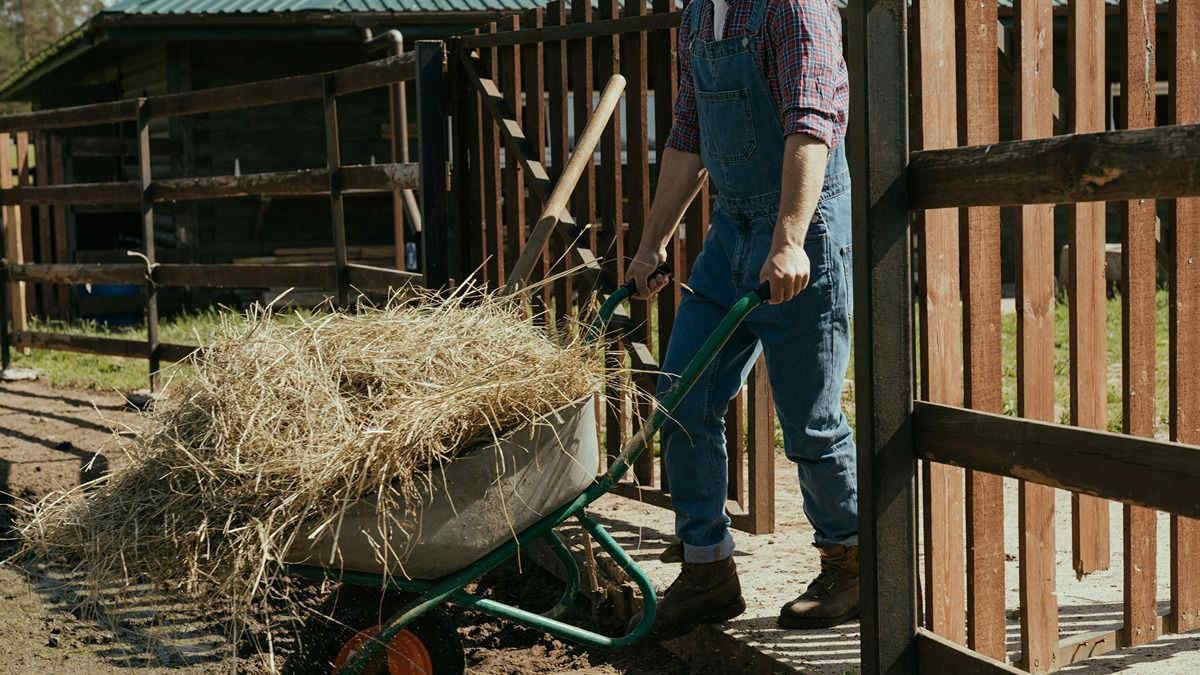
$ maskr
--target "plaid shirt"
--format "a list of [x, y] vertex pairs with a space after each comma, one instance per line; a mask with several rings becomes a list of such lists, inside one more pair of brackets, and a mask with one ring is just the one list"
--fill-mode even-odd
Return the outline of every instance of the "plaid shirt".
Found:
[[[762, 30], [763, 39], [756, 42], [755, 59], [765, 74], [771, 94], [776, 103], [785, 136], [798, 133], [808, 134], [833, 149], [839, 145], [846, 132], [849, 102], [847, 69], [843, 57], [840, 14], [834, 0], [766, 0], [767, 5]], [[692, 77], [689, 48], [693, 39], [713, 40], [713, 0], [691, 0], [685, 9], [679, 30], [678, 97], [674, 107], [674, 122], [667, 146], [686, 152], [699, 153], [700, 141], [694, 82]], [[754, 0], [730, 0], [722, 38], [745, 35]], [[692, 13], [700, 11], [699, 36], [691, 33]]]

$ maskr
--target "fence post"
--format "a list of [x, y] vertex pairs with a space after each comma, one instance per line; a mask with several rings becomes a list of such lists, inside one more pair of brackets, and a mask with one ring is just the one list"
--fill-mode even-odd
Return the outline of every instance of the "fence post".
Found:
[[416, 75], [418, 118], [419, 154], [421, 168], [422, 248], [422, 263], [427, 288], [443, 288], [453, 280], [462, 280], [462, 276], [456, 268], [457, 257], [453, 253], [459, 250], [459, 239], [448, 216], [447, 182], [449, 169], [449, 143], [447, 121], [446, 53], [445, 44], [440, 41], [425, 40], [416, 42]]
[[345, 308], [349, 303], [349, 289], [347, 269], [346, 237], [342, 189], [341, 160], [336, 97], [333, 74], [326, 74], [324, 80], [323, 104], [326, 141], [327, 167], [329, 174], [329, 184], [332, 226], [335, 260], [335, 281], [339, 306]]
[[4, 381], [3, 377], [9, 367], [11, 357], [10, 350], [8, 292], [9, 288], [7, 263], [0, 260], [0, 382]]
[[860, 262], [856, 267], [856, 387], [861, 569], [861, 656], [863, 673], [916, 673], [916, 523], [914, 482], [916, 467], [911, 422], [913, 386], [910, 234], [905, 170], [908, 161], [907, 2], [901, 0], [849, 3], [848, 14], [852, 92], [852, 132], [849, 141], [855, 194], [854, 245]]
[[137, 125], [139, 166], [140, 204], [147, 271], [147, 300], [146, 300], [149, 372], [149, 384], [151, 392], [157, 391], [159, 382], [160, 354], [158, 323], [157, 289], [154, 280], [155, 249], [154, 230], [154, 211], [152, 195], [150, 191], [152, 182], [150, 138], [150, 110], [145, 98], [141, 98], [137, 105]]

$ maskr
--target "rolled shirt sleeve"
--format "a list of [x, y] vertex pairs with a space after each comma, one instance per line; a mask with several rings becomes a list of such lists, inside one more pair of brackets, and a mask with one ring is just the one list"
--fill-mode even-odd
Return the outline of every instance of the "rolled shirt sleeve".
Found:
[[785, 136], [800, 133], [812, 136], [832, 149], [837, 146], [846, 124], [848, 89], [847, 75], [843, 57], [840, 18], [836, 9], [831, 9], [827, 0], [778, 0], [771, 5], [776, 15], [766, 22], [766, 36], [771, 48], [766, 51], [768, 73], [773, 74], [778, 84], [780, 118]]
[[707, 0], [693, 0], [685, 10], [678, 33], [678, 83], [677, 96], [673, 110], [673, 123], [666, 147], [689, 153], [700, 153], [700, 139], [694, 82], [692, 78], [688, 47], [692, 39], [687, 26], [691, 25], [689, 11], [698, 11], [702, 2]]

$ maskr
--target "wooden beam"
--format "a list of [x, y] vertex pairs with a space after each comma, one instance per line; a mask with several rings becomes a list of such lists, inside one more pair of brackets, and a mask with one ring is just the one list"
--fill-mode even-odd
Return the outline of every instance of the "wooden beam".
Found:
[[436, 41], [418, 41], [416, 45], [417, 73], [418, 127], [420, 132], [421, 202], [423, 223], [422, 260], [426, 286], [435, 290], [450, 285], [451, 280], [463, 281], [463, 273], [458, 268], [460, 244], [459, 236], [448, 216], [449, 144], [447, 118], [446, 52], [444, 43]]
[[962, 409], [919, 401], [914, 408], [913, 423], [920, 457], [1024, 480], [1049, 486], [1195, 517], [1200, 516], [1200, 493], [1191, 488], [1200, 480], [1200, 447]]
[[[957, 209], [942, 209], [917, 212], [916, 226], [921, 243], [920, 271], [920, 363], [922, 398], [955, 406], [963, 404], [962, 304], [959, 262], [959, 213]], [[966, 644], [964, 473], [960, 468], [926, 462], [923, 466], [923, 510], [925, 546], [925, 625], [933, 632], [961, 644]], [[915, 52], [917, 123], [914, 143], [921, 148], [953, 147], [958, 144], [954, 5], [943, 1], [924, 0], [915, 3]]]
[[[1157, 288], [1156, 205], [1152, 199], [1135, 199], [1121, 204], [1124, 218], [1122, 237], [1122, 338], [1123, 430], [1128, 434], [1154, 438], [1156, 422], [1156, 392]], [[1155, 628], [1157, 587], [1157, 515], [1149, 509], [1127, 504], [1123, 509], [1124, 617], [1126, 632], [1133, 637], [1133, 645], [1145, 644], [1156, 640]], [[1123, 91], [1127, 93], [1120, 126], [1128, 130], [1154, 126], [1156, 122], [1155, 34], [1156, 13], [1145, 12], [1142, 4], [1124, 0], [1121, 4], [1121, 23], [1125, 57], [1121, 78]]]
[[[1001, 369], [1001, 266], [995, 264], [1001, 249], [1000, 209], [993, 207], [974, 207], [960, 211], [960, 247], [964, 310], [964, 406], [990, 412], [1002, 411]], [[966, 480], [967, 647], [995, 659], [1003, 659], [1006, 655], [1004, 516], [1003, 481], [1000, 476], [967, 470]], [[959, 51], [958, 88], [960, 93], [958, 104], [959, 144], [994, 143], [999, 137], [997, 37], [997, 2], [956, 1], [956, 39]]]
[[[144, 341], [39, 332], [25, 332], [12, 335], [13, 344], [36, 348], [130, 358], [147, 358], [150, 350], [149, 343]], [[158, 344], [158, 353], [162, 360], [173, 362], [181, 361], [198, 348], [194, 346], [178, 344]]]
[[326, 75], [323, 82], [324, 90], [323, 100], [324, 128], [326, 144], [327, 182], [330, 199], [332, 239], [334, 251], [335, 285], [339, 307], [346, 308], [349, 303], [349, 288], [346, 269], [347, 261], [346, 249], [347, 245], [344, 208], [343, 187], [340, 179], [342, 162], [341, 157], [339, 120], [334, 81], [332, 75]]
[[[150, 147], [150, 119], [148, 107], [140, 105], [137, 112], [137, 124], [140, 208], [143, 241], [142, 250], [147, 267], [153, 268], [156, 261], [154, 214], [153, 201], [150, 194], [152, 179]], [[152, 392], [158, 391], [161, 354], [160, 353], [159, 336], [157, 290], [154, 284], [148, 284], [146, 291], [146, 319], [147, 332], [146, 353], [149, 363], [149, 387]]]
[[1025, 672], [1003, 662], [969, 650], [954, 642], [924, 629], [916, 631], [916, 648], [922, 672], [931, 673], [952, 673], [959, 675], [1021, 674]]
[[86, 126], [136, 120], [138, 104], [137, 98], [118, 101], [0, 116], [0, 132], [8, 132], [22, 130], [29, 131], [47, 129]]
[[681, 15], [680, 11], [662, 14], [654, 14], [643, 16], [635, 16], [545, 27], [541, 29], [518, 30], [491, 34], [470, 35], [463, 38], [463, 47], [468, 48], [501, 47], [527, 43], [605, 37], [643, 31], [651, 31], [678, 27]]
[[862, 673], [917, 673], [919, 669], [916, 640], [916, 507], [914, 485], [916, 465], [910, 422], [913, 397], [911, 251], [908, 196], [905, 176], [908, 154], [907, 3], [903, 0], [879, 0], [869, 3], [850, 3], [847, 10], [850, 78], [853, 82], [851, 128], [848, 140], [855, 189], [854, 246], [859, 262], [855, 271], [855, 361], [860, 532]]
[[184, 286], [208, 288], [267, 288], [292, 287], [332, 289], [336, 287], [335, 267], [332, 263], [308, 263], [302, 264], [245, 265], [241, 264], [160, 264], [155, 267], [154, 274], [155, 283], [161, 286]]
[[[1017, 351], [1018, 413], [1023, 418], [1054, 420], [1054, 342], [1053, 207], [1049, 205], [1022, 205], [1018, 216]], [[1055, 535], [1053, 490], [1037, 483], [1023, 482], [1019, 485], [1019, 563], [1021, 609], [1021, 646], [1030, 673], [1045, 673], [1056, 669], [1058, 631], [1055, 586]], [[1051, 3], [1035, 0], [1015, 0], [1017, 29], [1016, 134], [1024, 140], [1053, 135], [1053, 116], [1049, 107], [1053, 67], [1053, 20]]]
[[137, 284], [146, 283], [146, 264], [11, 264], [6, 267], [6, 278], [11, 281], [19, 280], [38, 283], [75, 284]]
[[[1176, 199], [1172, 206], [1173, 238], [1170, 260], [1170, 439], [1179, 442], [1200, 444], [1200, 383], [1195, 375], [1200, 369], [1200, 229], [1200, 199]], [[1200, 4], [1176, 0], [1170, 6], [1168, 34], [1174, 37], [1170, 59], [1171, 86], [1170, 105], [1172, 125], [1200, 122]], [[1173, 516], [1171, 522], [1171, 611], [1170, 631], [1177, 633], [1188, 632], [1200, 627], [1200, 523], [1192, 519]]]
[[910, 188], [913, 209], [959, 206], [1048, 204], [1152, 198], [1200, 196], [1200, 124], [1088, 134], [1079, 134], [913, 153], [910, 166]]
[[[1070, 359], [1071, 421], [1073, 425], [1103, 430], [1107, 428], [1107, 304], [1105, 270], [1106, 214], [1103, 201], [1074, 204], [1070, 210]], [[1071, 55], [1071, 132], [1082, 133], [1105, 131], [1105, 27], [1104, 4], [1093, 0], [1073, 0], [1069, 8], [1068, 39]], [[1072, 498], [1072, 538], [1073, 566], [1078, 576], [1109, 568], [1110, 548], [1109, 503], [1076, 493]]]

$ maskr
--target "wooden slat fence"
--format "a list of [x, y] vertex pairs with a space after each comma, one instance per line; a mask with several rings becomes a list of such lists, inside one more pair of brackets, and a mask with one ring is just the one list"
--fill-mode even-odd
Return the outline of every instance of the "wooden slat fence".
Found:
[[[468, 164], [454, 168], [464, 186], [464, 270], [479, 270], [474, 279], [492, 285], [503, 285], [544, 196], [543, 177], [558, 177], [590, 115], [597, 93], [615, 73], [627, 80], [624, 100], [606, 128], [593, 161], [588, 162], [570, 201], [568, 224], [559, 228], [533, 281], [597, 260], [601, 271], [600, 290], [623, 284], [625, 268], [638, 243], [641, 225], [648, 216], [657, 163], [669, 135], [676, 85], [676, 28], [680, 15], [672, 2], [656, 2], [651, 6], [607, 0], [600, 2], [559, 2], [487, 26], [450, 45], [461, 65], [462, 81], [454, 82], [461, 112], [454, 121], [454, 137], [466, 139], [461, 154]], [[636, 301], [623, 321], [621, 349], [609, 355], [609, 368], [629, 372], [639, 395], [623, 396], [616, 387], [603, 396], [605, 445], [613, 455], [628, 438], [638, 418], [645, 418], [686, 275], [708, 227], [709, 197], [706, 186], [688, 211], [683, 231], [669, 244], [676, 278], [655, 303]], [[736, 527], [755, 533], [774, 529], [774, 414], [764, 368], [761, 364], [729, 410], [730, 511]], [[533, 305], [548, 324], [565, 329], [585, 314], [595, 282], [584, 274], [549, 283]], [[619, 493], [663, 506], [669, 505], [669, 490], [661, 464], [648, 452], [633, 469], [633, 480], [618, 487]]]
[[[456, 269], [444, 252], [457, 245], [447, 221], [448, 127], [444, 110], [446, 54], [443, 42], [419, 41], [414, 52], [404, 52], [396, 34], [392, 56], [336, 71], [189, 92], [4, 116], [0, 117], [0, 203], [3, 207], [3, 259], [0, 263], [0, 366], [8, 369], [12, 344], [149, 359], [150, 387], [156, 390], [160, 360], [182, 360], [193, 347], [160, 344], [158, 336], [157, 289], [164, 286], [221, 287], [267, 287], [290, 286], [334, 288], [342, 305], [349, 302], [351, 289], [386, 290], [421, 281], [435, 287], [445, 286]], [[333, 262], [273, 266], [161, 264], [156, 261], [154, 242], [154, 209], [157, 202], [256, 196], [291, 196], [328, 194], [332, 205]], [[149, 167], [153, 150], [148, 125], [156, 118], [234, 110], [309, 99], [321, 99], [325, 113], [327, 168], [265, 174], [155, 180]], [[417, 81], [422, 158], [421, 164], [398, 161], [383, 165], [342, 166], [338, 130], [337, 97], [373, 88], [388, 88], [394, 100], [406, 79]], [[433, 231], [424, 238], [423, 274], [347, 263], [343, 198], [357, 193], [393, 193], [398, 233], [403, 233], [403, 216], [419, 222], [413, 191], [420, 189], [425, 224]], [[70, 284], [123, 283], [146, 285], [146, 342], [28, 332], [27, 315], [37, 306], [45, 316], [66, 318]], [[137, 265], [85, 265], [68, 260], [66, 206], [73, 204], [138, 204], [141, 214], [144, 262]], [[139, 165], [138, 180], [126, 183], [65, 184], [60, 129], [116, 122], [134, 122], [137, 132], [134, 142]], [[393, 103], [392, 130], [407, 128], [402, 98]], [[39, 206], [35, 241], [31, 206]], [[393, 160], [403, 160], [406, 152], [394, 146]], [[404, 256], [403, 239], [398, 237], [397, 256]], [[14, 181], [12, 158], [17, 164]]]
[[[1184, 0], [1155, 4], [1123, 0], [1114, 15], [1102, 0], [1070, 0], [1057, 10], [1051, 0], [1016, 0], [1003, 12], [995, 0], [911, 0], [883, 0], [851, 8], [847, 16], [855, 110], [851, 139], [860, 256], [856, 354], [863, 589], [863, 663], [865, 672], [1051, 672], [1103, 653], [1197, 628], [1200, 567], [1199, 502], [1190, 478], [1200, 475], [1200, 389], [1193, 374], [1200, 363], [1200, 291], [1196, 156], [1200, 146], [1200, 8]], [[1055, 489], [1071, 491], [1071, 567], [1082, 576], [1111, 566], [1109, 500], [1123, 501], [1123, 627], [1066, 636], [1059, 624], [1059, 602], [1055, 499]], [[1015, 288], [1015, 377], [1006, 402], [1001, 325], [1001, 232], [1012, 233]], [[1120, 368], [1110, 352], [1105, 244], [1120, 242]], [[1171, 513], [1171, 604], [1164, 616], [1158, 606], [1158, 510]], [[1018, 480], [1018, 550], [1004, 550], [1004, 476]], [[903, 251], [910, 235], [915, 241], [917, 322], [894, 291], [912, 279]], [[924, 554], [922, 607], [892, 607], [916, 580], [911, 555]], [[1019, 603], [1006, 606], [1005, 554], [1018, 556]], [[1055, 285], [1056, 216], [1070, 251]], [[1008, 651], [1005, 609], [1019, 616], [1019, 650]], [[911, 82], [895, 71], [896, 52], [910, 54]], [[1105, 80], [1105, 54], [1120, 66], [1118, 87]], [[1161, 354], [1163, 323], [1157, 312], [1166, 296], [1168, 354]], [[1161, 117], [1164, 70], [1170, 126], [1155, 126]], [[916, 331], [919, 347], [914, 365], [903, 357]], [[924, 525], [924, 532], [899, 524], [903, 512]], [[1161, 21], [1169, 21], [1167, 45], [1155, 38]], [[1121, 422], [1108, 412], [1110, 399], [1122, 404]], [[1012, 140], [999, 142], [1007, 119], [1012, 119]], [[923, 509], [912, 508], [918, 475]], [[1161, 380], [1169, 381], [1169, 401], [1162, 401]], [[912, 153], [899, 137], [911, 129]], [[1068, 75], [1056, 92], [1054, 71]], [[1165, 289], [1158, 284], [1159, 268], [1167, 269]], [[1002, 224], [1000, 206], [1014, 206]], [[1110, 112], [1108, 96], [1120, 91]]]

